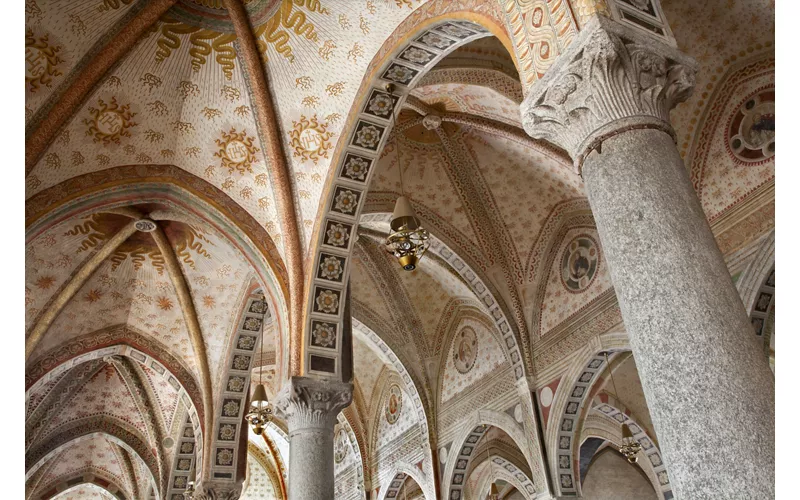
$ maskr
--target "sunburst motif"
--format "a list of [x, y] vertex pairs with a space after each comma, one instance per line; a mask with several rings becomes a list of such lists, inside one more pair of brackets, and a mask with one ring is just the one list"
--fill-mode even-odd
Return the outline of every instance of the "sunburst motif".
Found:
[[173, 305], [173, 303], [171, 299], [167, 297], [162, 297], [157, 298], [157, 305], [161, 310], [168, 311], [172, 309]]
[[25, 66], [26, 82], [29, 86], [29, 92], [36, 92], [42, 85], [50, 87], [54, 77], [62, 75], [62, 72], [57, 69], [58, 63], [64, 62], [58, 57], [61, 47], [56, 45], [52, 45], [49, 41], [49, 35], [35, 37], [31, 29], [27, 29], [25, 37], [26, 44], [25, 53]]
[[130, 129], [138, 124], [131, 119], [137, 114], [130, 110], [130, 104], [119, 105], [115, 97], [112, 97], [110, 103], [106, 103], [103, 99], [98, 99], [98, 107], [89, 107], [88, 109], [92, 119], [83, 119], [84, 124], [88, 126], [86, 133], [87, 136], [93, 136], [93, 142], [102, 142], [107, 145], [111, 143], [119, 144], [122, 137], [130, 137]]
[[261, 150], [254, 145], [254, 139], [248, 136], [245, 131], [237, 132], [235, 128], [231, 128], [229, 132], [222, 132], [222, 139], [217, 139], [216, 143], [220, 148], [213, 156], [220, 158], [223, 167], [228, 169], [230, 174], [237, 170], [241, 175], [247, 172], [252, 173], [252, 165], [257, 159], [255, 154]]
[[330, 140], [333, 135], [332, 132], [327, 131], [327, 123], [320, 124], [316, 115], [308, 118], [302, 114], [299, 121], [293, 121], [292, 130], [288, 132], [291, 140], [290, 145], [293, 149], [293, 157], [300, 157], [303, 161], [312, 160], [316, 165], [321, 157], [328, 158], [332, 145]]
[[46, 290], [50, 288], [55, 282], [55, 278], [51, 276], [41, 276], [35, 283], [38, 289]]
[[84, 297], [87, 302], [93, 303], [98, 301], [102, 298], [102, 294], [103, 295], [101, 291], [97, 289], [92, 289], [87, 293], [85, 297]]

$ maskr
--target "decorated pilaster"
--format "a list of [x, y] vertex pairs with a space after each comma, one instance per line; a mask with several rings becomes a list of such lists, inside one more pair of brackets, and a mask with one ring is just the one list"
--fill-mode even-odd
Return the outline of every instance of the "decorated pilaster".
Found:
[[[567, 150], [583, 178], [650, 410], [676, 499], [774, 498], [774, 380], [765, 359], [756, 346], [756, 338], [678, 152], [669, 120], [669, 110], [690, 95], [694, 82], [695, 63], [656, 38], [600, 16], [592, 20], [529, 93], [522, 106], [523, 126], [532, 137], [545, 139]], [[576, 485], [562, 479], [573, 465], [554, 456], [556, 477], [562, 497], [578, 494]]]
[[292, 377], [276, 397], [276, 407], [279, 413], [287, 422], [290, 448], [288, 487], [288, 500], [322, 500], [334, 498], [334, 464], [333, 453], [334, 427], [339, 412], [350, 404], [352, 398], [353, 384], [349, 382], [323, 381], [305, 377]]

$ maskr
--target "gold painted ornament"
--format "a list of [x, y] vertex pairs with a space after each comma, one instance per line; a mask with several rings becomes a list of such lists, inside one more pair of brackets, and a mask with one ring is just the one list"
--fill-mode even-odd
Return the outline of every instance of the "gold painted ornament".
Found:
[[131, 104], [120, 105], [117, 101], [116, 97], [112, 97], [110, 102], [106, 103], [103, 99], [98, 99], [98, 107], [91, 107], [87, 108], [92, 118], [82, 120], [88, 127], [85, 135], [93, 137], [93, 142], [101, 142], [106, 145], [115, 144], [119, 144], [122, 137], [130, 137], [130, 133], [129, 129], [137, 125], [133, 118], [137, 113], [131, 111]]
[[249, 137], [245, 131], [237, 132], [235, 128], [231, 128], [229, 132], [222, 132], [222, 138], [215, 141], [219, 149], [213, 156], [220, 158], [222, 167], [227, 168], [230, 174], [233, 174], [235, 170], [242, 174], [246, 172], [252, 173], [252, 165], [257, 161], [256, 154], [260, 149], [255, 146], [253, 137]]
[[42, 86], [50, 87], [54, 77], [63, 75], [57, 68], [58, 64], [63, 62], [58, 55], [62, 47], [57, 45], [52, 45], [49, 40], [49, 35], [35, 36], [32, 30], [27, 28], [25, 38], [25, 75], [26, 83], [30, 92], [35, 92]]
[[334, 133], [327, 131], [328, 123], [319, 123], [317, 116], [315, 115], [309, 118], [302, 114], [299, 121], [293, 121], [292, 130], [288, 133], [290, 137], [290, 145], [293, 149], [293, 157], [299, 157], [303, 161], [311, 160], [315, 165], [322, 158], [328, 158], [332, 145], [330, 140]]

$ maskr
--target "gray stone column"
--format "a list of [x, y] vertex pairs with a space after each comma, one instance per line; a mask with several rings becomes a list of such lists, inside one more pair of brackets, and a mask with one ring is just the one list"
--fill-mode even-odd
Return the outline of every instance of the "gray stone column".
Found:
[[774, 498], [774, 381], [706, 219], [673, 140], [668, 111], [691, 93], [694, 82], [694, 62], [672, 49], [608, 20], [598, 19], [589, 24], [539, 83], [533, 86], [522, 107], [524, 128], [533, 137], [546, 139], [568, 150], [583, 178], [651, 414], [676, 499]]
[[305, 377], [292, 377], [276, 397], [276, 407], [288, 425], [290, 450], [288, 480], [288, 500], [328, 500], [334, 498], [334, 464], [333, 451], [334, 429], [338, 413], [351, 403], [353, 387], [352, 383], [334, 382], [327, 382]]

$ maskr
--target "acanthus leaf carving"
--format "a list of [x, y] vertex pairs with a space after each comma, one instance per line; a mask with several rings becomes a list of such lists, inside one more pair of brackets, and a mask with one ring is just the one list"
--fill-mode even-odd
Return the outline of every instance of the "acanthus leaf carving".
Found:
[[590, 23], [559, 61], [549, 69], [548, 74], [534, 85], [522, 105], [522, 122], [527, 133], [535, 138], [544, 139], [566, 150], [573, 159], [578, 170], [587, 154], [606, 138], [621, 131], [636, 128], [658, 128], [675, 136], [669, 122], [669, 113], [672, 108], [689, 97], [694, 87], [695, 62], [670, 47], [647, 39], [614, 21], [598, 18]]
[[202, 482], [196, 487], [195, 492], [192, 498], [196, 500], [236, 500], [241, 496], [242, 490], [242, 482], [220, 482], [210, 481], [208, 482]]
[[318, 380], [306, 377], [292, 377], [277, 396], [275, 404], [277, 409], [288, 421], [290, 428], [323, 427], [329, 426], [333, 427], [339, 412], [351, 403], [353, 392], [353, 384], [349, 383]]

